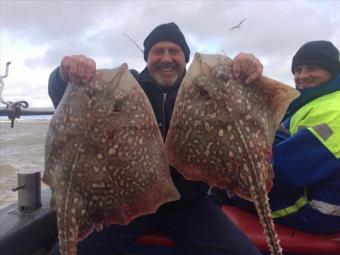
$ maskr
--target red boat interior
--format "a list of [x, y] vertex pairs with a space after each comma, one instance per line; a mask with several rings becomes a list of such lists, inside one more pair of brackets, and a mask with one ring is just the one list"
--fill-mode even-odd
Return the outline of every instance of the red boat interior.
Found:
[[[289, 254], [328, 255], [340, 255], [340, 234], [328, 235], [320, 235], [310, 234], [287, 227], [276, 224], [276, 228], [285, 254]], [[223, 206], [223, 210], [235, 224], [239, 226], [256, 245], [260, 250], [266, 252], [268, 249], [262, 227], [257, 216], [238, 208], [231, 206]], [[151, 246], [172, 248], [176, 247], [175, 243], [170, 239], [163, 235], [155, 233], [142, 236], [137, 240], [137, 244], [143, 246]]]

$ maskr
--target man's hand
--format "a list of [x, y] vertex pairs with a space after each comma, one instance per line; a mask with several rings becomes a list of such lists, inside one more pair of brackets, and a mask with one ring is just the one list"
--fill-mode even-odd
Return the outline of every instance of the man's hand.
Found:
[[252, 83], [253, 82], [260, 78], [261, 78], [263, 70], [263, 66], [259, 60], [253, 54], [249, 54], [241, 52], [233, 59], [233, 73], [235, 78], [243, 80], [246, 84]]
[[96, 64], [94, 60], [83, 55], [73, 55], [71, 56], [65, 56], [62, 60], [59, 70], [62, 79], [67, 82], [75, 83], [82, 82], [86, 82], [90, 80], [93, 76], [96, 70]]

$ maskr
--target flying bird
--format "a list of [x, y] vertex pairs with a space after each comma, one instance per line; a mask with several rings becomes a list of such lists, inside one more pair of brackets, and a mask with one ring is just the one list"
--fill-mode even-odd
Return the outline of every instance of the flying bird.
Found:
[[245, 21], [246, 21], [246, 17], [245, 19], [241, 20], [238, 25], [231, 27], [230, 30], [231, 31], [235, 29], [240, 29], [241, 28], [241, 24]]

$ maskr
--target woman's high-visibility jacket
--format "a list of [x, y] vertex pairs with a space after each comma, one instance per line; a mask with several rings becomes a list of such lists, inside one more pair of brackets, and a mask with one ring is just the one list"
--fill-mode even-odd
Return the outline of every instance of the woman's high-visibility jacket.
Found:
[[290, 106], [279, 130], [277, 131], [273, 148], [273, 164], [275, 175], [273, 188], [269, 194], [271, 208], [276, 222], [302, 230], [321, 234], [340, 232], [340, 114], [340, 74], [329, 83], [301, 91], [301, 96], [294, 101]]

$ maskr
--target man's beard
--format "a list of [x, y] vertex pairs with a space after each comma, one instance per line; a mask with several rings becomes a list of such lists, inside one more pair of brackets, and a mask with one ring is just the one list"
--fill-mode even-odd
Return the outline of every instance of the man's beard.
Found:
[[157, 69], [168, 68], [174, 69], [175, 73], [174, 77], [173, 77], [169, 82], [167, 78], [166, 80], [167, 80], [166, 82], [162, 76], [163, 75], [155, 74], [155, 79], [158, 84], [163, 88], [170, 87], [176, 84], [178, 80], [179, 79], [177, 70], [178, 66], [177, 64], [173, 63], [157, 63], [156, 67]]
[[157, 74], [156, 75], [155, 79], [156, 81], [160, 86], [165, 88], [170, 87], [176, 84], [178, 80], [178, 75], [176, 72], [176, 76], [175, 74], [174, 78], [169, 81], [169, 79], [166, 79], [166, 82], [165, 79], [163, 77]]

